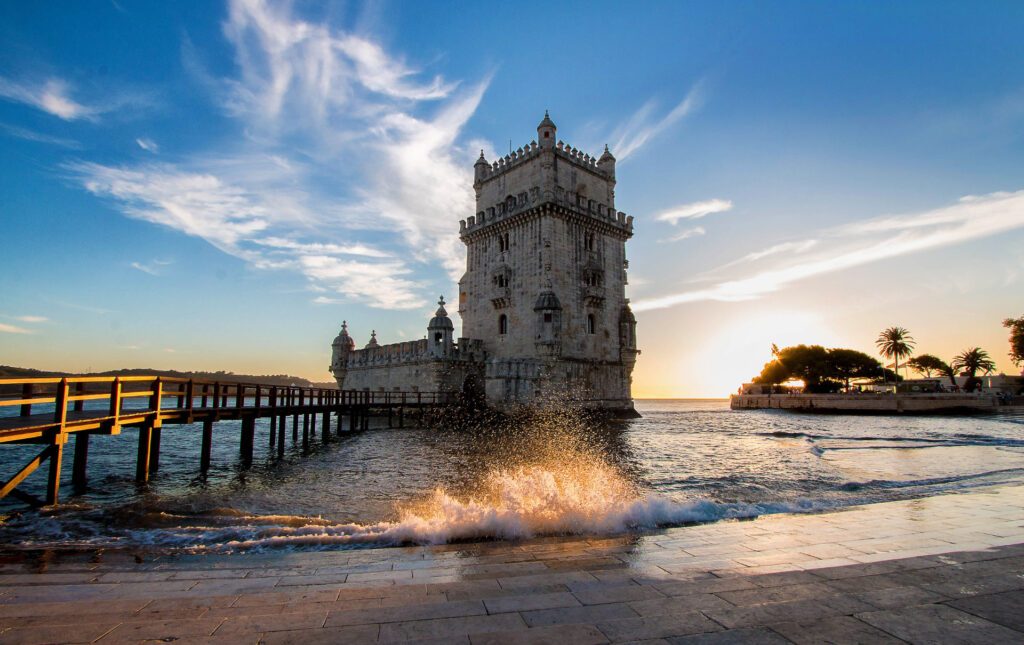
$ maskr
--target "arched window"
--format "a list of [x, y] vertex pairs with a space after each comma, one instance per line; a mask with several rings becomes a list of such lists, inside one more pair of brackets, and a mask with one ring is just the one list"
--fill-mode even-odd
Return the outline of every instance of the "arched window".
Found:
[[586, 250], [590, 251], [594, 251], [595, 242], [595, 238], [594, 233], [585, 233], [585, 246]]
[[505, 233], [498, 233], [498, 248], [499, 252], [504, 252], [509, 250], [510, 243], [509, 240], [509, 235], [506, 231]]
[[507, 332], [508, 324], [507, 316], [503, 313], [499, 318], [498, 324], [499, 328], [499, 334], [504, 336]]
[[443, 335], [442, 332], [435, 332], [435, 343], [441, 343], [443, 339]]
[[587, 319], [587, 334], [595, 334], [596, 326], [595, 316], [592, 314], [588, 314]]

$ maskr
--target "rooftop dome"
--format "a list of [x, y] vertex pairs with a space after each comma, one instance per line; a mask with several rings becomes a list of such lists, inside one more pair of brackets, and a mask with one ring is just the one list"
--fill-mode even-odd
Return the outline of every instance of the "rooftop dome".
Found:
[[557, 128], [556, 126], [550, 118], [547, 109], [545, 115], [543, 119], [538, 126], [538, 129], [545, 127]]
[[333, 347], [342, 347], [352, 351], [355, 347], [354, 340], [349, 335], [347, 329], [347, 321], [343, 321], [341, 330], [334, 340], [332, 344]]
[[445, 302], [442, 294], [438, 302], [439, 306], [434, 316], [430, 321], [428, 325], [428, 329], [444, 329], [453, 330], [454, 326], [452, 321], [448, 316], [447, 312], [444, 307]]
[[606, 143], [603, 154], [601, 156], [598, 161], [600, 163], [608, 161], [615, 161], [615, 158], [610, 151], [608, 146]]

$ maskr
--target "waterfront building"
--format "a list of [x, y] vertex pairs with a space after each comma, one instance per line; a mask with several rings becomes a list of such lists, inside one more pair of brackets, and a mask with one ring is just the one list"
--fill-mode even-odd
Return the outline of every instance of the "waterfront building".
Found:
[[454, 327], [442, 300], [423, 340], [379, 346], [374, 335], [366, 348], [356, 349], [345, 325], [333, 345], [331, 370], [341, 388], [376, 391], [431, 389], [480, 393], [496, 408], [567, 397], [588, 407], [632, 414], [631, 375], [637, 358], [636, 321], [625, 295], [628, 265], [624, 245], [633, 235], [633, 218], [615, 208], [615, 158], [607, 148], [596, 158], [557, 139], [557, 128], [546, 112], [537, 129], [537, 139], [492, 163], [481, 154], [474, 166], [475, 214], [460, 222], [460, 237], [467, 249], [466, 270], [459, 283], [458, 312], [462, 322], [462, 337], [454, 341]]

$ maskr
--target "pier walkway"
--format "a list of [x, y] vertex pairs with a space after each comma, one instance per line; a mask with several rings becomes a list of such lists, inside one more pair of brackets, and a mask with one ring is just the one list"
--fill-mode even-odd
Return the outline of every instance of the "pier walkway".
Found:
[[[213, 437], [212, 424], [224, 420], [241, 421], [240, 459], [244, 467], [252, 464], [257, 418], [270, 419], [269, 445], [284, 456], [286, 428], [291, 419], [293, 444], [301, 440], [305, 451], [316, 437], [318, 417], [322, 441], [330, 441], [332, 416], [337, 414], [336, 431], [341, 432], [345, 418], [349, 429], [366, 429], [370, 416], [386, 416], [389, 424], [403, 427], [409, 414], [420, 424], [426, 412], [455, 403], [456, 393], [432, 392], [372, 392], [147, 376], [88, 377], [0, 379], [0, 444], [38, 444], [45, 447], [0, 486], [0, 498], [12, 495], [30, 504], [58, 504], [63, 451], [71, 436], [75, 438], [72, 482], [77, 488], [86, 482], [90, 435], [119, 435], [124, 427], [139, 428], [136, 479], [143, 482], [159, 467], [161, 430], [164, 425], [203, 424], [198, 468], [203, 471], [209, 468]], [[39, 500], [16, 487], [43, 464], [48, 463], [46, 500]]]
[[560, 538], [403, 548], [154, 557], [136, 553], [68, 554], [0, 565], [0, 643], [363, 643], [406, 641], [467, 644], [554, 643], [561, 645], [637, 641], [678, 644], [775, 643], [1022, 643], [1024, 635], [1024, 486], [869, 505], [815, 515], [779, 515], [664, 530], [641, 536]]

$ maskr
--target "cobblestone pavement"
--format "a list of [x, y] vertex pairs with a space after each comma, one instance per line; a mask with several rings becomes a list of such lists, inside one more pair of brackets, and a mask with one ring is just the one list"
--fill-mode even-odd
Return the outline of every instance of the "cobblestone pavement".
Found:
[[193, 643], [345, 643], [411, 641], [450, 643], [556, 643], [560, 645], [638, 641], [657, 643], [1024, 643], [1024, 486], [1006, 488], [871, 505], [825, 514], [775, 516], [672, 529], [641, 536], [593, 539], [565, 538], [373, 550], [174, 557], [140, 562], [124, 554], [56, 558], [0, 564], [0, 643], [156, 642]]

